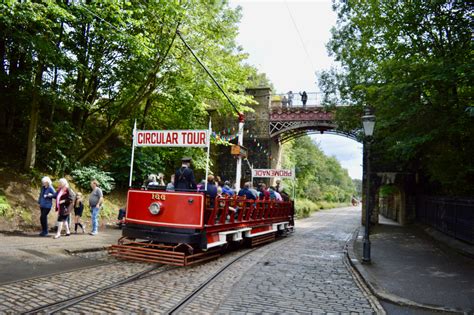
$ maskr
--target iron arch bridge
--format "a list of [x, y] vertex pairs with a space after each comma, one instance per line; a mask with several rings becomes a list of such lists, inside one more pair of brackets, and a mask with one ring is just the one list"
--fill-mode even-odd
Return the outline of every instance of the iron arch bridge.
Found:
[[307, 134], [314, 134], [319, 133], [334, 134], [346, 137], [356, 141], [360, 141], [355, 132], [345, 132], [337, 129], [337, 125], [334, 120], [334, 111], [328, 111], [323, 107], [316, 107], [312, 106], [307, 108], [297, 107], [285, 107], [275, 108], [270, 112], [269, 127], [270, 137], [278, 141], [282, 144], [291, 140]]

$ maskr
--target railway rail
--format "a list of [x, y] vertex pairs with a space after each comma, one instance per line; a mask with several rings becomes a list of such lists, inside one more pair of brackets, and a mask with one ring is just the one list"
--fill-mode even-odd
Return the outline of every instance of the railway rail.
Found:
[[[92, 290], [88, 292], [54, 302], [39, 306], [20, 313], [25, 315], [36, 314], [55, 314], [71, 308], [75, 305], [111, 290], [128, 284], [148, 278], [154, 277], [178, 268], [177, 266], [164, 265], [160, 264], [156, 264], [151, 267], [130, 276], [124, 279], [108, 285]], [[256, 246], [255, 248], [247, 249], [242, 253], [226, 262], [215, 272], [201, 283], [193, 290], [175, 305], [165, 312], [167, 314], [177, 314], [189, 304], [197, 296], [226, 270], [241, 259], [258, 249]], [[183, 268], [184, 270], [188, 268]]]

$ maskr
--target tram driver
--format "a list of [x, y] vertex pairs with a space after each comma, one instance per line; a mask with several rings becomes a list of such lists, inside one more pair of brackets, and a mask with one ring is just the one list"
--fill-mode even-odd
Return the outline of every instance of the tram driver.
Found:
[[174, 187], [176, 191], [183, 191], [196, 190], [198, 186], [196, 185], [194, 173], [190, 166], [191, 166], [191, 157], [183, 157], [181, 161], [182, 161], [182, 166], [176, 171], [174, 179]]

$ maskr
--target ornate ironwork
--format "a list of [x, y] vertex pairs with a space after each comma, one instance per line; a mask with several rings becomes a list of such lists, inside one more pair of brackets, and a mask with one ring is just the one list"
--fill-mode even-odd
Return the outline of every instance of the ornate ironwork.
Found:
[[334, 121], [334, 112], [328, 111], [321, 107], [316, 108], [281, 108], [273, 109], [270, 114], [270, 120], [269, 125], [270, 137], [279, 139], [280, 143], [284, 143], [290, 140], [309, 133], [325, 133], [341, 135], [348, 138], [358, 141], [355, 133], [337, 130], [337, 125]]

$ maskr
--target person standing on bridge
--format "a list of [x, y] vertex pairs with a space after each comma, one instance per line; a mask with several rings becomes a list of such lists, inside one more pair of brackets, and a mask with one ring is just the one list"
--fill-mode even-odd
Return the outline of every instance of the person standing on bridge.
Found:
[[293, 101], [294, 95], [292, 91], [290, 91], [286, 94], [288, 94], [288, 98], [287, 103], [288, 101], [288, 107], [291, 107], [293, 103]]
[[304, 109], [306, 106], [307, 101], [308, 97], [306, 91], [303, 91], [303, 93], [300, 92], [299, 94], [301, 95], [301, 99], [303, 106]]
[[195, 180], [194, 172], [190, 167], [192, 158], [188, 157], [182, 157], [182, 166], [176, 171], [174, 181], [174, 187], [176, 191], [183, 190], [183, 191], [192, 190], [196, 190], [197, 186]]

